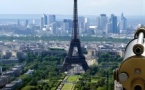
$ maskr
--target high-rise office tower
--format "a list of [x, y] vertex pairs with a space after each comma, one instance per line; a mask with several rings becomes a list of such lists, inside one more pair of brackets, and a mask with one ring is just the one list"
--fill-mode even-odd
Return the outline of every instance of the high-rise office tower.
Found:
[[18, 18], [17, 23], [17, 25], [20, 26], [20, 22]]
[[85, 18], [85, 22], [84, 25], [85, 23], [84, 27], [85, 33], [88, 33], [89, 31], [90, 22], [89, 18]]
[[82, 17], [78, 17], [78, 26], [80, 35], [85, 34], [87, 34], [89, 29], [90, 22], [89, 18], [87, 18], [80, 16]]
[[110, 22], [111, 28], [111, 33], [119, 33], [119, 31], [117, 25], [117, 16], [116, 16], [113, 14], [111, 14]]
[[36, 20], [34, 18], [32, 21], [32, 24], [36, 25], [34, 24], [36, 24]]
[[52, 25], [52, 29], [53, 35], [57, 35], [58, 34], [57, 31], [57, 26], [56, 22], [54, 22], [50, 25]]
[[41, 24], [40, 28], [42, 29], [43, 28], [47, 25], [47, 15], [43, 14], [41, 18]]
[[44, 23], [43, 17], [41, 17], [41, 21], [40, 24], [41, 22], [40, 29], [43, 29], [44, 25], [43, 21]]
[[120, 29], [121, 30], [126, 30], [127, 28], [127, 20], [124, 16], [122, 12], [121, 16]]
[[110, 22], [106, 24], [106, 29], [105, 33], [108, 34], [110, 31], [111, 33], [111, 23]]
[[63, 31], [67, 33], [69, 32], [69, 23], [67, 22], [63, 22]]
[[44, 24], [45, 25], [49, 24], [47, 22], [47, 15], [43, 14], [43, 16], [44, 22], [43, 20]]
[[85, 33], [85, 18], [81, 16], [79, 17], [78, 18], [78, 24], [79, 32], [80, 34]]
[[106, 29], [106, 25], [108, 21], [107, 18], [106, 14], [100, 14], [100, 18], [98, 20], [101, 20], [97, 22], [99, 22], [99, 25], [101, 30], [105, 30]]
[[51, 24], [56, 21], [56, 19], [55, 15], [49, 15], [49, 24]]
[[68, 19], [64, 19], [63, 22], [63, 32], [68, 33], [66, 34], [71, 34], [72, 26], [72, 20]]
[[27, 27], [29, 22], [27, 21], [29, 20], [25, 20], [25, 27]]
[[97, 23], [96, 21], [97, 27], [99, 30], [100, 28], [100, 17], [97, 17]]

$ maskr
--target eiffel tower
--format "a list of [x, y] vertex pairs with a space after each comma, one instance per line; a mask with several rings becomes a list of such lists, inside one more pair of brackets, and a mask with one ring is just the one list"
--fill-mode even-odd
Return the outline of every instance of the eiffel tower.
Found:
[[[78, 65], [82, 66], [83, 70], [86, 71], [89, 67], [86, 61], [85, 62], [85, 58], [82, 52], [80, 41], [80, 39], [78, 37], [78, 20], [77, 5], [77, 0], [74, 0], [74, 5], [73, 20], [73, 27], [72, 38], [70, 44], [69, 50], [67, 56], [65, 57], [61, 71], [63, 72], [68, 70], [70, 68], [67, 68], [73, 64], [80, 64]], [[74, 56], [73, 53], [76, 47], [77, 49], [77, 55]]]

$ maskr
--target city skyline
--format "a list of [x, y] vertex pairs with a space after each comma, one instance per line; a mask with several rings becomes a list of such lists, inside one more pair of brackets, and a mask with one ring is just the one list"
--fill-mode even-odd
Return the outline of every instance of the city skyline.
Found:
[[[19, 0], [14, 0], [11, 2], [8, 0], [3, 0], [1, 1], [0, 12], [1, 10], [0, 14], [40, 14], [44, 13], [51, 14], [59, 14], [68, 15], [72, 15], [72, 12], [73, 0], [36, 0], [38, 1], [30, 0], [25, 0], [17, 1]], [[143, 0], [106, 0], [78, 0], [78, 9], [79, 15], [98, 15], [102, 13], [108, 14], [112, 14], [113, 12], [115, 15], [119, 15], [123, 12], [126, 15], [141, 15], [141, 16], [145, 15], [144, 8], [145, 6], [143, 5], [145, 1]]]

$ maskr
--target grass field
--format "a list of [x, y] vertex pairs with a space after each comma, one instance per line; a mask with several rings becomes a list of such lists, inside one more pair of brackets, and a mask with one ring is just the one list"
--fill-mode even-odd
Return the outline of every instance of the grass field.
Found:
[[68, 83], [69, 84], [64, 84], [63, 88], [60, 90], [73, 90], [74, 86], [74, 84]]
[[72, 75], [74, 76], [69, 76], [67, 80], [69, 82], [76, 82], [79, 77], [79, 75]]
[[98, 89], [96, 90], [106, 90], [106, 89], [105, 85], [104, 87], [98, 87]]
[[38, 88], [35, 86], [26, 86], [21, 89], [22, 90], [36, 90]]
[[99, 81], [98, 80], [101, 78], [99, 77], [91, 77], [91, 82], [95, 83]]
[[48, 83], [50, 81], [47, 79], [45, 80], [43, 80], [43, 82]]
[[96, 79], [91, 79], [91, 82], [95, 83], [99, 81]]

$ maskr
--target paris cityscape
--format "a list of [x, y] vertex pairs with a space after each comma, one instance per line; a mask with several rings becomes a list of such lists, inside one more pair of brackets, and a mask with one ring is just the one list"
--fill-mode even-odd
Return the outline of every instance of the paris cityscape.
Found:
[[134, 34], [138, 28], [145, 25], [144, 16], [138, 15], [127, 15], [122, 11], [119, 15], [114, 13], [109, 14], [107, 13], [101, 13], [94, 15], [79, 15], [79, 4], [77, 4], [77, 0], [74, 0], [71, 11], [73, 15], [65, 14], [67, 15], [59, 14], [50, 14], [46, 13], [36, 14], [0, 14], [0, 77], [0, 90], [123, 90], [122, 85], [114, 81], [113, 76], [113, 71], [118, 68], [124, 57], [125, 51], [127, 44], [130, 40], [134, 38]]

